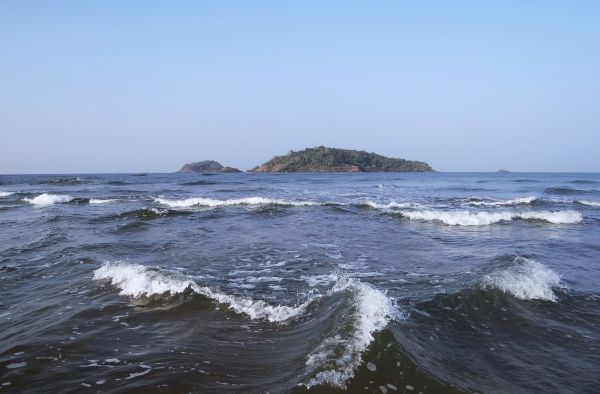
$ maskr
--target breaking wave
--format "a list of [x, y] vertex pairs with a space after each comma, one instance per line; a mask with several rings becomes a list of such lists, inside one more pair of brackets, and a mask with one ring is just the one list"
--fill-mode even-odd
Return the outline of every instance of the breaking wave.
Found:
[[398, 213], [403, 217], [413, 220], [441, 222], [448, 225], [469, 226], [475, 226], [488, 225], [500, 222], [516, 220], [520, 219], [525, 220], [536, 220], [545, 221], [554, 224], [573, 224], [581, 222], [583, 219], [581, 213], [572, 210], [562, 211], [535, 211], [513, 212], [482, 212], [472, 213], [468, 211], [448, 211], [428, 210], [426, 211], [399, 211]]
[[584, 205], [595, 207], [600, 207], [600, 201], [582, 200], [578, 200], [577, 203]]
[[412, 208], [421, 206], [420, 204], [411, 202], [406, 202], [400, 203], [393, 201], [389, 203], [385, 204], [379, 203], [369, 200], [363, 202], [359, 205], [365, 206], [378, 209], [382, 209], [403, 208]]
[[114, 199], [95, 199], [91, 198], [93, 199], [89, 199], [89, 204], [105, 204], [112, 203], [118, 200]]
[[556, 296], [553, 289], [561, 287], [560, 282], [560, 275], [544, 265], [533, 260], [522, 257], [516, 257], [513, 262], [512, 266], [492, 272], [484, 277], [483, 282], [484, 287], [492, 287], [503, 291], [523, 300], [540, 299], [550, 301], [556, 301]]
[[489, 200], [478, 198], [472, 198], [468, 200], [467, 204], [471, 205], [480, 206], [501, 206], [520, 205], [524, 205], [531, 204], [538, 199], [534, 196], [526, 196], [528, 197], [515, 198], [515, 199], [491, 201]]
[[308, 306], [325, 296], [329, 297], [342, 292], [349, 292], [351, 297], [341, 297], [342, 302], [349, 302], [348, 308], [341, 316], [342, 321], [335, 325], [333, 335], [325, 339], [307, 356], [304, 386], [309, 387], [325, 384], [343, 388], [354, 375], [355, 371], [362, 363], [362, 354], [374, 339], [373, 334], [383, 329], [391, 319], [405, 317], [393, 305], [391, 300], [382, 292], [371, 285], [358, 280], [336, 275], [335, 284], [326, 294], [316, 293], [302, 303], [294, 306], [272, 305], [264, 301], [224, 293], [199, 284], [189, 277], [167, 272], [137, 264], [122, 262], [107, 262], [93, 272], [93, 279], [97, 281], [108, 281], [112, 285], [118, 287], [121, 295], [133, 297], [171, 296], [189, 291], [203, 296], [217, 303], [229, 305], [228, 309], [236, 313], [245, 315], [254, 320], [259, 319], [275, 323], [285, 323], [306, 313]]
[[212, 207], [232, 206], [241, 205], [267, 205], [290, 206], [318, 206], [326, 204], [314, 201], [296, 201], [266, 198], [262, 197], [249, 197], [245, 198], [222, 200], [206, 198], [191, 198], [180, 200], [172, 200], [161, 198], [156, 198], [155, 201], [160, 204], [173, 208], [185, 208], [197, 206]]
[[302, 384], [308, 388], [325, 384], [341, 388], [345, 388], [348, 381], [353, 378], [356, 370], [363, 362], [362, 355], [368, 348], [374, 338], [372, 334], [385, 328], [390, 320], [405, 317], [393, 305], [386, 295], [371, 285], [354, 279], [340, 278], [328, 294], [349, 290], [353, 297], [352, 310], [343, 315], [350, 320], [343, 322], [338, 322], [338, 330], [334, 335], [324, 339], [308, 356], [306, 362], [307, 373], [314, 376]]
[[0, 191], [0, 197], [6, 197], [14, 194], [16, 193], [12, 192]]
[[42, 206], [47, 205], [52, 205], [58, 203], [67, 203], [75, 199], [71, 196], [67, 195], [57, 195], [44, 193], [33, 198], [23, 198], [23, 201], [27, 202], [34, 205], [38, 205]]
[[167, 294], [172, 296], [189, 290], [206, 297], [220, 304], [229, 304], [229, 309], [239, 314], [244, 314], [253, 319], [263, 319], [272, 322], [283, 323], [303, 313], [312, 300], [296, 306], [271, 305], [261, 300], [255, 300], [238, 296], [229, 295], [198, 284], [190, 278], [163, 272], [140, 265], [122, 262], [106, 262], [103, 266], [94, 271], [93, 280], [108, 280], [112, 285], [121, 288], [120, 294], [133, 297], [146, 297], [159, 296]]

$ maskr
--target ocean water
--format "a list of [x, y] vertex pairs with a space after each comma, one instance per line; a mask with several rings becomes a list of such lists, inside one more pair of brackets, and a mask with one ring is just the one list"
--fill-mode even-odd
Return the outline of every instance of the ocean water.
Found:
[[335, 392], [412, 393], [586, 393], [599, 392], [600, 380], [600, 174], [494, 174], [395, 173], [389, 174], [230, 174], [207, 176], [195, 174], [64, 175], [0, 176], [0, 391], [23, 393], [90, 392], [113, 393]]

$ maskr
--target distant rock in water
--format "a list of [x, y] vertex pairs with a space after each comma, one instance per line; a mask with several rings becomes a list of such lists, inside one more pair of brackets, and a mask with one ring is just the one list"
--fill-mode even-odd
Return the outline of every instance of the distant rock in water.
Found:
[[221, 165], [219, 162], [212, 160], [205, 160], [207, 161], [202, 161], [185, 164], [178, 172], [183, 173], [237, 173], [241, 172], [240, 170], [235, 168]]
[[257, 173], [266, 172], [378, 172], [425, 172], [434, 171], [427, 163], [387, 157], [363, 151], [321, 147], [309, 148], [296, 152], [291, 150], [286, 156], [277, 156], [265, 163], [248, 171]]
[[495, 172], [500, 173], [510, 173], [511, 171], [503, 169], [499, 169]]

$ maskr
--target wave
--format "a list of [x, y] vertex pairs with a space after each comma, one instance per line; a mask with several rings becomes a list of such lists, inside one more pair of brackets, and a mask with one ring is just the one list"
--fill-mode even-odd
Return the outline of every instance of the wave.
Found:
[[114, 199], [95, 199], [91, 198], [93, 199], [89, 199], [89, 204], [105, 204], [112, 203], [118, 200]]
[[103, 266], [94, 271], [93, 280], [108, 280], [112, 285], [121, 288], [120, 294], [133, 297], [146, 297], [170, 295], [171, 296], [190, 291], [208, 298], [220, 304], [229, 304], [229, 309], [237, 313], [246, 315], [252, 319], [263, 319], [272, 322], [283, 323], [302, 314], [313, 299], [307, 301], [296, 306], [270, 305], [264, 301], [226, 294], [198, 284], [191, 278], [161, 271], [141, 265], [122, 262], [106, 262]]
[[222, 200], [206, 198], [191, 198], [180, 200], [172, 200], [161, 198], [156, 198], [155, 201], [160, 204], [173, 208], [187, 208], [196, 206], [213, 207], [244, 205], [267, 205], [290, 206], [318, 206], [326, 204], [314, 201], [298, 201], [275, 199], [260, 197], [250, 197], [245, 198]]
[[584, 200], [578, 200], [577, 203], [584, 205], [595, 207], [600, 207], [600, 201]]
[[78, 177], [74, 178], [57, 178], [45, 179], [38, 182], [36, 183], [39, 184], [60, 185], [73, 185], [89, 183], [89, 182]]
[[308, 356], [306, 362], [307, 373], [314, 376], [301, 384], [308, 388], [325, 384], [344, 389], [348, 381], [353, 378], [356, 370], [363, 363], [362, 356], [374, 339], [373, 334], [385, 328], [390, 320], [405, 317], [393, 305], [386, 295], [371, 285], [354, 279], [340, 278], [329, 292], [329, 295], [343, 291], [350, 291], [353, 297], [352, 312], [343, 314], [347, 321], [348, 327], [342, 322], [338, 322], [335, 335], [325, 338]]
[[492, 272], [491, 274], [485, 276], [483, 280], [483, 286], [496, 288], [523, 300], [540, 299], [550, 301], [556, 301], [556, 296], [553, 289], [561, 287], [559, 274], [542, 264], [531, 259], [523, 257], [516, 257], [513, 262], [512, 266]]
[[546, 188], [544, 192], [548, 194], [561, 195], [584, 194], [594, 193], [592, 192], [594, 191], [587, 190], [575, 189], [567, 187], [552, 187], [550, 188]]
[[74, 198], [68, 195], [58, 195], [52, 194], [44, 193], [33, 198], [23, 198], [23, 201], [30, 203], [30, 204], [43, 206], [48, 205], [52, 205], [58, 203], [66, 203], [71, 202]]
[[426, 211], [398, 211], [401, 216], [412, 220], [441, 222], [448, 225], [469, 226], [475, 226], [488, 225], [504, 221], [510, 221], [519, 219], [526, 220], [539, 220], [548, 222], [554, 224], [573, 224], [581, 222], [583, 219], [581, 213], [572, 210], [562, 211], [536, 211], [514, 212], [484, 212], [472, 213], [468, 211], [445, 211], [430, 210]]
[[12, 192], [0, 191], [0, 197], [5, 197], [15, 194], [15, 192]]
[[575, 184], [599, 184], [600, 182], [591, 180], [573, 180], [569, 182]]
[[506, 200], [496, 200], [496, 201], [479, 198], [468, 198], [467, 204], [471, 205], [480, 206], [501, 206], [520, 205], [524, 205], [531, 204], [538, 199], [534, 196], [528, 196], [524, 197]]
[[197, 181], [193, 181], [181, 183], [181, 185], [188, 186], [208, 185], [212, 185], [217, 184], [217, 182], [205, 180], [201, 180]]
[[265, 320], [273, 323], [284, 324], [305, 314], [311, 304], [326, 296], [331, 297], [340, 293], [350, 292], [350, 297], [341, 296], [341, 302], [349, 302], [349, 309], [342, 314], [341, 321], [334, 326], [332, 335], [324, 340], [307, 356], [305, 376], [310, 377], [302, 384], [308, 388], [319, 385], [326, 384], [343, 388], [362, 363], [362, 355], [374, 339], [373, 334], [385, 328], [390, 320], [405, 317], [393, 305], [391, 300], [382, 292], [371, 285], [355, 279], [334, 275], [336, 279], [334, 286], [325, 294], [315, 293], [304, 302], [293, 306], [273, 305], [261, 300], [227, 294], [200, 284], [189, 277], [141, 265], [117, 261], [105, 263], [93, 272], [93, 281], [107, 281], [112, 285], [118, 287], [121, 295], [137, 298], [141, 297], [172, 296], [190, 291], [205, 297], [217, 303], [229, 305], [228, 309], [238, 314], [245, 315], [254, 320]]
[[408, 202], [400, 203], [393, 201], [389, 203], [385, 204], [375, 202], [371, 200], [367, 200], [357, 205], [364, 206], [379, 209], [405, 208], [412, 208], [422, 206], [417, 203]]

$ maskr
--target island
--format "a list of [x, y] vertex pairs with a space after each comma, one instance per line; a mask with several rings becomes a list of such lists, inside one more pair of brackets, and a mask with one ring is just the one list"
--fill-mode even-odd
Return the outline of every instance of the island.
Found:
[[363, 151], [333, 148], [321, 146], [313, 148], [309, 148], [299, 151], [290, 151], [286, 156], [276, 156], [262, 165], [257, 166], [248, 172], [262, 173], [319, 172], [430, 172], [434, 171], [430, 165], [424, 162], [394, 158], [390, 158], [380, 155]]
[[206, 160], [204, 161], [194, 162], [186, 164], [177, 172], [182, 173], [201, 173], [206, 174], [229, 173], [236, 173], [243, 172], [239, 170], [239, 169], [222, 165], [218, 162], [213, 160]]
[[510, 171], [505, 169], [499, 169], [495, 172], [500, 173], [510, 173]]

